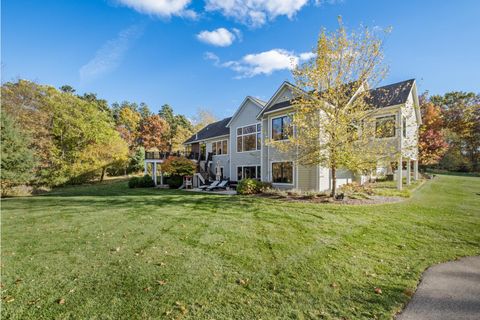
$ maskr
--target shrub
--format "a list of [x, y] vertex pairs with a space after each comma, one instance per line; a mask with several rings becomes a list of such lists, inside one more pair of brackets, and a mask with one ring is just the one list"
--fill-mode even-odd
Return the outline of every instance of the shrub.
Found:
[[169, 185], [170, 188], [179, 188], [183, 183], [183, 177], [178, 175], [174, 175], [166, 178], [165, 179], [165, 183]]
[[257, 194], [262, 192], [271, 187], [270, 183], [263, 182], [253, 179], [243, 179], [238, 183], [237, 188], [237, 192], [240, 194], [246, 195], [253, 194]]
[[146, 175], [142, 177], [133, 177], [129, 180], [128, 184], [129, 188], [145, 188], [154, 187], [154, 183], [151, 176], [150, 175]]
[[169, 157], [162, 166], [162, 170], [167, 173], [171, 176], [178, 176], [182, 177], [187, 175], [191, 176], [195, 174], [196, 168], [196, 164], [192, 161], [186, 158], [182, 157]]

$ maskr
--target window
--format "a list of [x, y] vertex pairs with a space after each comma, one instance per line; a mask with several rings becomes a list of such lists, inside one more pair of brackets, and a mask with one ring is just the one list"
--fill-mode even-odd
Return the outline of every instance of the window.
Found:
[[406, 138], [407, 134], [407, 128], [406, 128], [407, 126], [406, 117], [402, 117], [402, 132], [403, 138]]
[[222, 155], [228, 154], [227, 145], [228, 145], [228, 141], [226, 140], [222, 140], [220, 141], [216, 141], [212, 143], [212, 154], [215, 155]]
[[251, 179], [261, 179], [261, 167], [259, 166], [238, 166], [237, 169], [237, 181], [244, 179], [250, 178]]
[[291, 117], [289, 116], [284, 116], [272, 119], [272, 139], [275, 141], [282, 140], [286, 140], [292, 134], [292, 130]]
[[255, 124], [248, 126], [237, 128], [237, 152], [242, 152], [260, 150], [261, 146], [261, 124]]
[[275, 162], [273, 163], [272, 164], [272, 182], [275, 183], [279, 183], [292, 184], [293, 182], [293, 163], [291, 162]]
[[376, 138], [385, 138], [394, 137], [395, 135], [395, 116], [385, 116], [387, 117], [382, 117], [376, 118], [376, 122], [375, 133]]

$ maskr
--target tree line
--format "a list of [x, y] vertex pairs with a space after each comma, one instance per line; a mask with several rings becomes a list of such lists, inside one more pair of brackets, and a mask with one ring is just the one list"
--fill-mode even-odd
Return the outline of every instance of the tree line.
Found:
[[450, 171], [465, 172], [480, 172], [480, 95], [472, 92], [465, 92], [455, 91], [440, 95], [429, 96], [428, 91], [420, 97], [420, 101], [423, 123], [420, 129], [419, 141], [420, 161], [421, 165], [425, 168], [432, 168]]
[[1, 86], [1, 131], [2, 137], [1, 152], [1, 186], [3, 196], [16, 186], [21, 185], [45, 186], [50, 187], [68, 184], [77, 184], [104, 178], [106, 174], [119, 175], [140, 172], [143, 168], [145, 150], [155, 150], [169, 152], [183, 150], [182, 143], [197, 130], [216, 119], [209, 111], [199, 110], [197, 116], [190, 120], [185, 115], [175, 114], [173, 108], [167, 104], [163, 105], [157, 113], [153, 113], [147, 104], [126, 101], [109, 105], [107, 101], [97, 97], [95, 93], [76, 94], [75, 89], [67, 85], [57, 88], [25, 80], [14, 82], [7, 82]]

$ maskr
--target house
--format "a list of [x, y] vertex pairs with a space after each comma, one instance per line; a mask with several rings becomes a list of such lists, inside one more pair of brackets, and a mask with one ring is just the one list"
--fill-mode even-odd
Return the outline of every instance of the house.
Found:
[[[278, 151], [274, 146], [265, 144], [266, 140], [286, 140], [290, 122], [289, 113], [293, 112], [291, 104], [295, 85], [285, 81], [267, 102], [250, 96], [246, 97], [232, 116], [208, 125], [185, 141], [186, 151], [198, 162], [200, 179], [207, 179], [220, 175], [233, 181], [239, 181], [248, 177], [269, 182], [276, 188], [323, 191], [331, 189], [331, 169], [318, 166], [304, 166], [297, 164], [294, 158]], [[398, 188], [402, 188], [402, 177], [406, 177], [406, 182], [410, 183], [411, 178], [418, 179], [418, 130], [421, 120], [417, 90], [415, 80], [412, 79], [369, 90], [370, 103], [374, 108], [372, 115], [376, 126], [386, 126], [392, 128], [375, 139], [386, 141], [396, 149], [396, 159], [390, 159], [384, 163], [378, 163], [376, 175], [393, 174], [391, 162], [395, 161], [398, 168], [406, 168], [395, 172]], [[337, 175], [337, 186], [354, 181], [364, 182], [367, 177], [357, 175], [347, 170], [338, 170]]]

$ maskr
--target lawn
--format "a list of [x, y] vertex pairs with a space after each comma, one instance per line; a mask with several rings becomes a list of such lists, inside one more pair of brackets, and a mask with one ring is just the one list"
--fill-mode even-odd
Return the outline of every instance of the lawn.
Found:
[[390, 319], [409, 300], [423, 271], [430, 265], [463, 256], [480, 254], [480, 177], [438, 176], [417, 189], [411, 198], [401, 203], [363, 206], [300, 203], [265, 198], [188, 193], [174, 190], [128, 189], [125, 182], [59, 189], [43, 196], [9, 199], [2, 201], [2, 318], [10, 319], [251, 319]]

